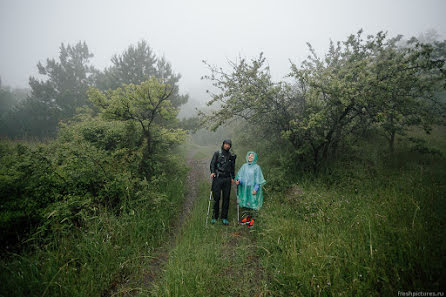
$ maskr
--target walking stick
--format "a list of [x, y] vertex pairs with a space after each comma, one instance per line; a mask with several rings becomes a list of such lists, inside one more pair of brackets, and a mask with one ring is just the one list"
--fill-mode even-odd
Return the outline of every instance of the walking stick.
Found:
[[209, 214], [211, 201], [212, 195], [212, 191], [211, 189], [210, 193], [208, 206], [206, 220], [206, 227], [208, 223], [208, 221]]
[[236, 190], [237, 206], [237, 223], [240, 223], [240, 218], [239, 214], [240, 214], [239, 208], [240, 210], [239, 203], [240, 199], [239, 201], [238, 189], [238, 185], [236, 185]]
[[239, 198], [237, 195], [237, 217], [238, 223], [240, 223], [239, 212]]

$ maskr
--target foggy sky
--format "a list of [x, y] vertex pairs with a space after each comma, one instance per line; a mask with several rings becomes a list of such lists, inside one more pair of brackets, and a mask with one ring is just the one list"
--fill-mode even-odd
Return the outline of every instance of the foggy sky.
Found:
[[61, 42], [73, 44], [84, 40], [95, 57], [91, 61], [94, 66], [102, 70], [111, 64], [110, 59], [113, 54], [121, 54], [129, 45], [145, 39], [158, 56], [165, 56], [176, 72], [182, 75], [180, 84], [182, 93], [189, 93], [193, 99], [207, 99], [205, 92], [206, 84], [199, 78], [209, 72], [201, 60], [206, 60], [211, 64], [226, 67], [228, 60], [234, 61], [239, 57], [253, 58], [264, 52], [274, 78], [279, 80], [289, 72], [290, 60], [299, 63], [308, 55], [306, 42], [310, 42], [319, 54], [324, 54], [330, 39], [334, 41], [345, 40], [347, 36], [363, 28], [366, 34], [376, 34], [379, 30], [388, 31], [390, 37], [401, 33], [408, 38], [433, 29], [439, 33], [442, 39], [446, 39], [446, 0], [381, 0], [377, 1], [345, 0], [320, 1], [276, 0], [267, 1], [255, 0], [177, 0], [140, 1], [82, 0], [0, 0], [0, 74], [3, 84], [15, 87], [28, 87], [29, 75], [37, 76], [36, 63], [51, 58], [57, 58]]

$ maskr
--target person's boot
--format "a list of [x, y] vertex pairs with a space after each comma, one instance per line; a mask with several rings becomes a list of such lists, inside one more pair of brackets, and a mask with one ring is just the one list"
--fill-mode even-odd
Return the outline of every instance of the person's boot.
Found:
[[225, 225], [229, 225], [229, 221], [226, 219], [222, 219], [222, 223]]
[[241, 224], [245, 225], [249, 223], [250, 219], [247, 215], [246, 217], [245, 217], [241, 220]]
[[217, 220], [214, 218], [213, 218], [210, 223], [213, 224], [215, 224]]

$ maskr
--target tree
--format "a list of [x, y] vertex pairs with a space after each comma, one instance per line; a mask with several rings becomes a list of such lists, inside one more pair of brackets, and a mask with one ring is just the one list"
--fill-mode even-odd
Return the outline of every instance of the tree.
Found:
[[4, 88], [1, 83], [1, 78], [0, 80], [0, 116], [4, 114], [5, 112], [9, 111], [16, 102], [15, 97], [12, 91], [8, 88]]
[[55, 136], [58, 122], [62, 120], [68, 119], [75, 115], [77, 108], [90, 104], [88, 100], [86, 92], [90, 84], [92, 83], [91, 76], [95, 70], [89, 64], [89, 60], [93, 55], [89, 51], [85, 42], [79, 42], [73, 46], [69, 44], [66, 46], [62, 43], [59, 54], [59, 61], [52, 59], [47, 59], [45, 67], [40, 61], [37, 66], [40, 75], [46, 78], [40, 80], [34, 77], [30, 77], [29, 82], [31, 89], [31, 94], [11, 110], [8, 119], [8, 128], [10, 132], [10, 136], [33, 136], [42, 137]]
[[60, 47], [59, 60], [51, 59], [47, 59], [46, 66], [44, 66], [39, 62], [37, 66], [40, 75], [46, 76], [48, 80], [39, 80], [31, 76], [29, 82], [32, 90], [31, 95], [33, 99], [47, 105], [52, 109], [56, 109], [59, 119], [64, 119], [72, 117], [75, 114], [76, 108], [89, 104], [86, 92], [91, 82], [91, 76], [94, 71], [93, 67], [89, 66], [89, 59], [94, 56], [89, 52], [88, 47], [85, 42], [79, 42], [72, 47], [69, 43], [66, 47], [63, 43]]
[[0, 137], [8, 136], [9, 137], [14, 137], [20, 135], [22, 130], [20, 128], [21, 119], [21, 115], [17, 111], [23, 106], [26, 99], [29, 95], [29, 89], [13, 89], [9, 87], [5, 86], [1, 86], [1, 79], [0, 81]]
[[433, 44], [421, 44], [413, 37], [406, 47], [398, 47], [397, 42], [402, 38], [399, 36], [388, 41], [385, 46], [377, 48], [373, 61], [368, 64], [368, 72], [373, 74], [367, 81], [371, 87], [368, 101], [367, 110], [372, 119], [382, 130], [389, 144], [389, 150], [393, 152], [396, 135], [406, 135], [407, 130], [413, 126], [419, 126], [429, 133], [433, 124], [439, 124], [444, 111], [444, 106], [439, 97], [440, 92], [444, 89], [446, 74], [443, 70], [445, 59], [435, 54]]
[[280, 134], [291, 143], [301, 160], [311, 158], [313, 170], [317, 170], [324, 161], [335, 155], [340, 144], [349, 136], [355, 137], [376, 126], [389, 135], [390, 148], [393, 149], [393, 141], [395, 134], [401, 134], [412, 125], [421, 125], [427, 129], [441, 113], [442, 106], [435, 97], [445, 84], [444, 59], [432, 59], [433, 48], [428, 45], [420, 45], [404, 50], [397, 48], [396, 43], [400, 37], [388, 39], [385, 33], [381, 32], [364, 40], [361, 29], [356, 35], [350, 35], [344, 43], [330, 43], [329, 51], [324, 58], [319, 58], [309, 44], [311, 55], [302, 64], [300, 68], [292, 63], [290, 76], [295, 82], [273, 82], [262, 55], [249, 63], [243, 59], [238, 63], [231, 63], [232, 73], [225, 72], [220, 68], [209, 66], [212, 74], [207, 77], [220, 92], [211, 94], [212, 98], [208, 105], [219, 104], [218, 108], [209, 114], [201, 113], [202, 118], [215, 128], [234, 118], [241, 118], [249, 122], [258, 133]]
[[171, 102], [173, 106], [178, 107], [187, 102], [188, 97], [184, 95], [180, 95], [178, 84], [181, 75], [174, 73], [171, 66], [164, 57], [157, 58], [153, 51], [145, 40], [141, 40], [136, 46], [130, 45], [122, 54], [113, 56], [111, 60], [112, 66], [105, 69], [103, 73], [97, 72], [95, 77], [96, 87], [102, 90], [121, 88], [124, 84], [133, 84], [137, 85], [153, 77], [161, 79], [172, 86]]
[[151, 176], [150, 159], [155, 152], [157, 144], [176, 143], [182, 140], [184, 134], [183, 130], [168, 127], [175, 122], [178, 109], [174, 107], [170, 100], [172, 95], [175, 90], [173, 86], [161, 80], [152, 78], [138, 85], [132, 84], [124, 85], [120, 88], [103, 92], [95, 88], [90, 88], [88, 92], [89, 98], [100, 110], [103, 117], [108, 120], [131, 121], [139, 123], [145, 139], [145, 147], [143, 157], [144, 164], [141, 164], [140, 171], [145, 174], [148, 179]]
[[273, 82], [269, 71], [269, 67], [265, 66], [265, 59], [262, 52], [258, 58], [247, 61], [241, 58], [238, 63], [234, 62], [229, 62], [233, 73], [225, 73], [222, 68], [209, 65], [208, 66], [212, 74], [203, 78], [213, 81], [213, 85], [221, 92], [217, 93], [211, 93], [212, 99], [208, 102], [208, 106], [218, 104], [219, 108], [212, 111], [208, 114], [201, 112], [199, 114], [204, 122], [209, 124], [212, 130], [216, 130], [218, 127], [235, 118], [240, 118], [253, 124], [262, 127], [266, 133], [275, 133], [287, 128], [289, 122], [296, 107], [291, 100], [294, 98], [295, 93], [293, 88], [285, 83], [281, 82], [277, 83]]

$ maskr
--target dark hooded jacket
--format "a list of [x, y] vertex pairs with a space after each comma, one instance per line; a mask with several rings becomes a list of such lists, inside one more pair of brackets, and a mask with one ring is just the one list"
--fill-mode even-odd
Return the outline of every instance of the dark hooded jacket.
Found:
[[224, 144], [227, 143], [232, 146], [231, 140], [225, 140], [222, 145], [220, 150], [214, 153], [210, 165], [210, 169], [211, 173], [215, 173], [219, 177], [231, 177], [233, 180], [235, 176], [235, 163], [236, 155], [232, 154], [229, 150], [224, 150]]

